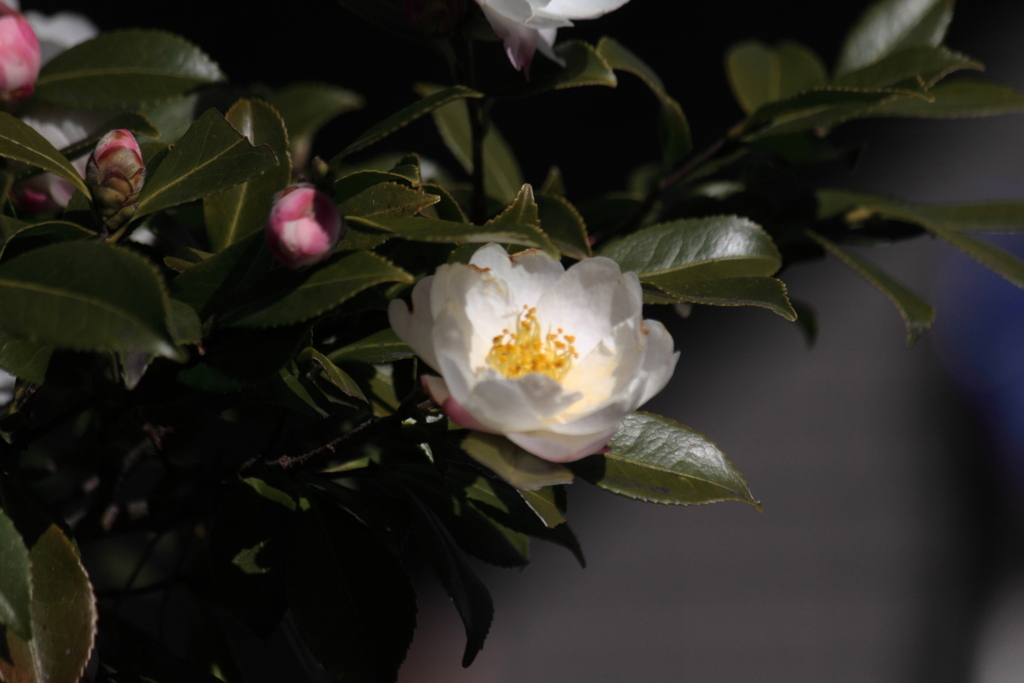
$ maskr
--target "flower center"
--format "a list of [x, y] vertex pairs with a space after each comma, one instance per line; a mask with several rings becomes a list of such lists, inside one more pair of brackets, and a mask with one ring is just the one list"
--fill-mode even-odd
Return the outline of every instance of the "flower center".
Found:
[[544, 334], [536, 317], [536, 309], [525, 306], [523, 312], [518, 315], [515, 330], [503, 329], [501, 335], [493, 337], [493, 345], [487, 356], [487, 363], [507, 379], [518, 379], [529, 374], [540, 373], [561, 382], [578, 356], [574, 346], [575, 336], [565, 335], [563, 329], [559, 328], [555, 334], [549, 330]]

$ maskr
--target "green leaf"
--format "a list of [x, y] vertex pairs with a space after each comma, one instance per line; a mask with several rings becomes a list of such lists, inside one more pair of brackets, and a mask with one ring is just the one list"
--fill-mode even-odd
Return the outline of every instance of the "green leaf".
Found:
[[89, 660], [96, 632], [97, 613], [92, 587], [72, 543], [57, 526], [51, 525], [30, 549], [32, 597], [31, 610], [32, 638], [23, 639], [12, 629], [7, 630], [7, 653], [0, 660], [0, 678], [10, 683], [78, 683]]
[[413, 277], [381, 257], [369, 252], [360, 251], [336, 255], [323, 264], [301, 272], [279, 269], [256, 288], [247, 301], [223, 316], [222, 324], [235, 327], [263, 328], [287, 326], [313, 318], [341, 304], [365, 289], [384, 282], [414, 283]]
[[331, 165], [336, 166], [341, 159], [349, 155], [366, 148], [390, 135], [403, 127], [438, 108], [456, 100], [470, 98], [481, 98], [484, 94], [463, 86], [453, 86], [423, 99], [407, 107], [372, 127], [347, 147], [332, 160]]
[[215, 62], [195, 45], [177, 35], [158, 30], [132, 29], [108, 32], [65, 51], [43, 66], [33, 95], [42, 101], [74, 108], [118, 108], [164, 100], [202, 85], [223, 81], [225, 77]]
[[538, 207], [540, 223], [560, 253], [574, 259], [581, 260], [592, 255], [585, 222], [575, 207], [562, 197], [538, 195], [534, 198]]
[[32, 639], [31, 606], [32, 577], [29, 553], [20, 534], [4, 510], [0, 509], [0, 624], [11, 630], [23, 641]]
[[554, 489], [549, 486], [534, 491], [524, 490], [519, 491], [520, 495], [543, 523], [547, 528], [555, 528], [564, 523], [566, 520], [557, 506], [554, 495]]
[[360, 341], [347, 345], [328, 354], [327, 358], [333, 362], [345, 361], [378, 364], [390, 363], [399, 360], [415, 357], [415, 353], [389, 328], [372, 335]]
[[[513, 200], [523, 183], [522, 174], [513, 151], [493, 122], [489, 122], [483, 141], [484, 186], [486, 194], [505, 204]], [[473, 174], [472, 140], [469, 109], [465, 100], [457, 100], [436, 109], [432, 113], [433, 120], [448, 149], [468, 174]], [[431, 84], [417, 84], [414, 90], [423, 97], [428, 97], [442, 91], [443, 87]]]
[[372, 683], [394, 681], [410, 644], [415, 626], [416, 604], [415, 594], [407, 576], [398, 561], [381, 543], [370, 529], [346, 512], [325, 502], [300, 515], [288, 563], [288, 602], [296, 627], [310, 650], [325, 669], [340, 680]]
[[644, 62], [633, 53], [610, 37], [602, 37], [597, 46], [597, 51], [610, 67], [615, 70], [629, 72], [641, 78], [657, 97], [662, 105], [659, 131], [662, 143], [664, 167], [669, 168], [689, 154], [692, 149], [692, 141], [690, 128], [682, 108], [676, 100], [669, 96], [660, 77]]
[[51, 356], [54, 351], [53, 347], [31, 341], [0, 331], [0, 368], [24, 380], [37, 384], [44, 384]]
[[195, 310], [187, 304], [174, 299], [168, 299], [167, 326], [172, 337], [177, 345], [198, 344], [202, 339], [202, 324]]
[[523, 450], [502, 436], [477, 432], [471, 432], [462, 442], [461, 447], [468, 455], [516, 488], [529, 491], [534, 491], [550, 485], [572, 483], [573, 473], [564, 466], [546, 461]]
[[841, 50], [836, 68], [837, 77], [876, 62], [889, 55], [908, 48], [922, 46], [937, 46], [942, 43], [953, 15], [954, 0], [880, 0], [872, 5], [861, 17], [849, 33]]
[[[984, 216], [984, 207], [977, 205], [964, 207], [916, 206], [880, 196], [846, 192], [841, 190], [820, 190], [819, 195], [819, 214], [826, 216], [855, 210], [847, 215], [847, 220], [862, 220], [874, 215], [919, 225], [944, 240], [1016, 286], [1024, 288], [1024, 262], [1009, 252], [964, 233], [972, 228], [961, 228], [957, 218], [965, 216], [971, 219], [967, 226], [977, 226], [979, 218]], [[1006, 209], [1006, 204], [998, 206], [994, 220], [997, 225], [1006, 226], [1005, 219], [1001, 217]]]
[[87, 152], [91, 152], [99, 140], [110, 131], [117, 129], [126, 129], [137, 135], [156, 139], [161, 137], [161, 133], [146, 116], [140, 113], [131, 111], [124, 111], [119, 113], [99, 127], [96, 132], [80, 141], [62, 149], [61, 153], [68, 158], [73, 158]]
[[890, 117], [923, 118], [972, 118], [1024, 112], [1024, 95], [1005, 85], [975, 80], [956, 80], [942, 83], [928, 91], [929, 101], [913, 98], [895, 98], [878, 103], [849, 118]]
[[34, 250], [0, 265], [0, 326], [7, 332], [27, 339], [60, 348], [90, 351], [144, 352], [178, 359], [179, 353], [167, 328], [167, 297], [162, 280], [151, 264], [128, 250], [97, 241], [79, 241], [55, 244]]
[[528, 184], [524, 184], [511, 204], [497, 216], [486, 223], [483, 228], [516, 230], [523, 227], [534, 228], [543, 238], [541, 246], [546, 253], [554, 259], [558, 259], [558, 252], [546, 234], [540, 228], [539, 208], [535, 200], [532, 187]]
[[339, 211], [346, 217], [358, 216], [363, 217], [393, 217], [412, 216], [440, 201], [440, 197], [419, 191], [394, 182], [377, 183], [338, 205]]
[[440, 519], [415, 494], [407, 495], [413, 515], [413, 529], [421, 549], [456, 608], [463, 622], [467, 638], [467, 642], [462, 661], [463, 667], [468, 667], [482, 648], [492, 622], [494, 613], [493, 601], [485, 585], [459, 551], [454, 540]]
[[659, 288], [674, 299], [692, 303], [723, 306], [756, 306], [768, 309], [790, 321], [796, 321], [797, 315], [788, 298], [785, 284], [776, 278], [766, 277], [744, 277], [716, 279], [697, 283], [682, 282], [678, 286], [674, 286], [671, 275], [657, 278]]
[[69, 181], [86, 197], [92, 197], [81, 176], [68, 160], [53, 145], [34, 129], [8, 113], [0, 111], [0, 157], [23, 162], [29, 165], [55, 174]]
[[421, 189], [430, 194], [436, 195], [441, 199], [435, 206], [436, 217], [442, 220], [457, 222], [468, 223], [469, 221], [466, 215], [458, 203], [447, 190], [439, 185], [428, 183], [423, 185]]
[[894, 304], [906, 323], [908, 347], [912, 347], [923, 332], [930, 327], [935, 317], [935, 309], [929, 304], [870, 262], [842, 248], [838, 245], [813, 231], [807, 230], [805, 234], [857, 272], [880, 291]]
[[1024, 232], [1024, 202], [1001, 202], [939, 205], [931, 204], [912, 204], [883, 196], [832, 188], [818, 189], [819, 218], [828, 219], [856, 210], [855, 218], [859, 220], [875, 215], [925, 226], [932, 226], [945, 230], [961, 232], [997, 233], [1011, 233]]
[[214, 252], [219, 252], [243, 238], [265, 228], [274, 195], [285, 188], [291, 182], [291, 167], [288, 151], [288, 135], [281, 117], [270, 105], [258, 100], [240, 99], [227, 111], [226, 121], [254, 147], [266, 145], [278, 159], [276, 165], [253, 178], [222, 191], [206, 195], [203, 201], [204, 216], [210, 247]]
[[5, 261], [29, 250], [54, 243], [82, 240], [95, 237], [95, 233], [75, 223], [63, 221], [48, 221], [46, 222], [26, 225], [20, 228], [0, 245], [0, 259]]
[[394, 173], [372, 170], [364, 170], [355, 172], [334, 181], [333, 185], [335, 203], [341, 204], [369, 189], [379, 184], [388, 182], [412, 188], [412, 183], [405, 177]]
[[273, 259], [266, 247], [263, 235], [256, 233], [232, 245], [220, 253], [192, 265], [174, 279], [170, 286], [171, 295], [176, 299], [188, 304], [199, 313], [203, 321], [238, 294], [262, 281], [273, 265]]
[[222, 115], [213, 109], [209, 109], [192, 125], [149, 178], [140, 196], [136, 217], [184, 203], [227, 189], [261, 174], [278, 165], [278, 160], [269, 146], [253, 147], [245, 136], [240, 135]]
[[921, 46], [909, 48], [891, 55], [866, 67], [848, 73], [836, 79], [834, 85], [838, 87], [867, 88], [885, 88], [895, 86], [908, 82], [908, 87], [918, 86], [926, 89], [930, 88], [943, 78], [953, 72], [966, 69], [983, 70], [983, 65], [979, 62], [943, 46]]
[[782, 100], [826, 84], [828, 78], [826, 69], [820, 58], [808, 47], [792, 41], [785, 41], [773, 46], [754, 40], [738, 43], [730, 47], [726, 55], [726, 68], [731, 88], [736, 99], [747, 114], [752, 114], [764, 105]]
[[425, 242], [486, 244], [492, 242], [511, 244], [540, 248], [550, 254], [557, 252], [547, 235], [537, 227], [530, 225], [506, 223], [495, 224], [489, 223], [484, 226], [420, 217], [375, 217], [371, 218], [351, 217], [348, 222], [388, 232], [408, 240]]
[[365, 101], [363, 97], [351, 91], [326, 83], [297, 83], [276, 91], [267, 98], [268, 103], [279, 112], [285, 123], [290, 141], [291, 152], [300, 161], [308, 158], [313, 138], [323, 126], [341, 114], [363, 108]]
[[561, 43], [553, 47], [557, 57], [566, 63], [562, 66], [550, 60], [537, 60], [533, 62], [529, 80], [516, 79], [516, 85], [498, 94], [502, 97], [515, 98], [533, 96], [547, 91], [586, 86], [595, 86], [616, 87], [617, 81], [615, 74], [603, 56], [592, 46], [584, 42], [575, 40]]
[[714, 444], [701, 435], [672, 420], [645, 412], [636, 412], [626, 418], [609, 444], [609, 453], [591, 456], [571, 465], [574, 472], [585, 480], [613, 493], [648, 502], [681, 505], [702, 504], [730, 500], [745, 502], [761, 510], [761, 505], [753, 499], [742, 476]]
[[623, 271], [633, 271], [644, 281], [660, 286], [664, 280], [666, 289], [676, 288], [685, 283], [691, 284], [714, 279], [773, 275], [781, 266], [781, 256], [768, 234], [759, 226], [748, 219], [735, 216], [716, 216], [707, 218], [678, 220], [645, 228], [625, 238], [608, 245], [600, 254], [618, 262]]
[[310, 359], [320, 365], [330, 382], [344, 393], [366, 403], [368, 400], [356, 381], [332, 362], [329, 358], [313, 348], [306, 348], [299, 356], [298, 360], [302, 362]]

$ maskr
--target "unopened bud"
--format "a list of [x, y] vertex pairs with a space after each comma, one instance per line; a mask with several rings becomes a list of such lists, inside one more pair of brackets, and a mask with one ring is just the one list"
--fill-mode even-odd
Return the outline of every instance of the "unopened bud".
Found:
[[288, 268], [299, 268], [317, 263], [329, 257], [342, 234], [344, 227], [342, 217], [330, 199], [311, 184], [302, 183], [288, 187], [275, 196], [266, 227], [266, 239], [271, 252], [278, 261]]
[[467, 11], [466, 0], [403, 0], [403, 10], [407, 17], [414, 26], [425, 33], [435, 36], [451, 36], [458, 32], [464, 22]]
[[0, 102], [6, 108], [11, 108], [32, 94], [41, 66], [41, 49], [35, 33], [23, 15], [0, 1]]
[[137, 207], [137, 200], [145, 181], [146, 171], [139, 146], [131, 132], [123, 129], [111, 131], [101, 138], [89, 159], [86, 169], [86, 182], [93, 195], [94, 203], [105, 225], [109, 227], [118, 227], [133, 216]]

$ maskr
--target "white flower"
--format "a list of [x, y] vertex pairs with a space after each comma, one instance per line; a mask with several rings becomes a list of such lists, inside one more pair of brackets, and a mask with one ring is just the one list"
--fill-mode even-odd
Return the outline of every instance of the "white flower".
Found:
[[502, 40], [511, 63], [518, 70], [529, 70], [535, 50], [539, 49], [545, 56], [564, 66], [564, 62], [554, 54], [553, 48], [558, 28], [573, 26], [572, 20], [592, 19], [617, 9], [629, 0], [476, 0], [494, 31]]
[[635, 273], [622, 273], [614, 261], [601, 257], [582, 260], [568, 269], [536, 249], [509, 256], [502, 247], [492, 244], [477, 251], [469, 264], [441, 265], [434, 276], [423, 278], [412, 291], [412, 311], [400, 300], [393, 301], [388, 310], [391, 327], [440, 377], [426, 376], [423, 381], [429, 393], [454, 422], [468, 428], [504, 435], [523, 449], [551, 462], [569, 462], [600, 451], [614, 434], [621, 420], [661, 390], [672, 375], [677, 359], [671, 336], [660, 322], [642, 319], [642, 291]]

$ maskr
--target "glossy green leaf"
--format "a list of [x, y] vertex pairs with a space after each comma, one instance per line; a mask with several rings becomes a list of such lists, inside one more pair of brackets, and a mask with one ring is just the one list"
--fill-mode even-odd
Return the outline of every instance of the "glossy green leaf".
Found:
[[51, 356], [54, 351], [53, 347], [16, 336], [0, 330], [0, 368], [22, 379], [37, 384], [44, 384], [47, 370]]
[[449, 192], [439, 185], [430, 183], [422, 185], [422, 189], [430, 194], [437, 195], [441, 200], [433, 207], [437, 218], [448, 221], [468, 223], [470, 221], [459, 204]]
[[371, 335], [360, 341], [347, 345], [332, 352], [326, 356], [333, 362], [350, 361], [377, 364], [389, 363], [406, 358], [413, 358], [416, 354], [389, 328]]
[[539, 208], [535, 200], [532, 187], [528, 184], [524, 184], [511, 204], [497, 216], [486, 223], [483, 227], [498, 230], [502, 229], [515, 230], [521, 227], [535, 228], [542, 238], [540, 247], [551, 257], [557, 259], [559, 254], [547, 235], [540, 228]]
[[759, 41], [751, 40], [732, 45], [726, 53], [726, 70], [733, 93], [745, 112], [750, 115], [764, 105], [782, 100], [825, 84], [828, 78], [826, 69], [820, 58], [809, 48], [793, 41], [785, 41], [771, 47]]
[[[151, 145], [155, 144], [157, 149], [166, 144], [172, 144], [181, 138], [199, 113], [200, 99], [199, 93], [193, 93], [173, 98], [165, 102], [144, 108], [142, 112], [145, 116], [161, 134], [159, 142], [149, 141]], [[144, 155], [148, 155], [146, 141], [140, 141]], [[150, 156], [146, 156], [147, 162]]]
[[753, 499], [742, 476], [717, 447], [703, 436], [672, 420], [648, 413], [635, 412], [623, 421], [618, 432], [608, 445], [609, 453], [589, 457], [571, 465], [573, 471], [585, 480], [613, 493], [648, 502], [682, 505], [700, 504], [731, 500], [745, 502], [759, 509], [761, 505]]
[[866, 11], [850, 31], [840, 52], [835, 72], [839, 76], [876, 62], [889, 55], [908, 48], [922, 46], [937, 46], [942, 43], [953, 15], [954, 0], [878, 0]]
[[735, 216], [717, 216], [707, 218], [678, 220], [649, 227], [608, 245], [600, 254], [618, 262], [623, 271], [633, 271], [644, 281], [659, 285], [659, 280], [663, 278], [673, 287], [715, 279], [773, 275], [781, 266], [781, 256], [768, 234], [759, 226], [748, 219]]
[[932, 325], [935, 317], [935, 309], [929, 304], [869, 261], [841, 247], [823, 236], [808, 230], [805, 234], [857, 272], [886, 296], [896, 307], [906, 324], [909, 347], [914, 345], [921, 334]]
[[175, 299], [168, 299], [167, 326], [172, 337], [178, 345], [196, 344], [202, 340], [202, 324], [195, 310], [189, 305]]
[[674, 285], [672, 275], [654, 277], [658, 287], [673, 299], [692, 303], [723, 306], [756, 306], [768, 309], [790, 321], [794, 321], [798, 318], [788, 298], [785, 284], [776, 278], [766, 277], [744, 277], [716, 279], [697, 283], [683, 281], [678, 285]]
[[356, 252], [336, 255], [323, 264], [302, 272], [286, 271], [282, 268], [275, 271], [276, 278], [267, 278], [251, 299], [225, 314], [222, 323], [228, 326], [258, 328], [287, 326], [308, 320], [334, 308], [365, 289], [384, 282], [400, 282], [412, 284], [412, 276], [381, 257], [369, 252]]
[[413, 529], [421, 549], [456, 608], [464, 624], [467, 640], [462, 662], [463, 667], [468, 667], [483, 647], [493, 619], [494, 611], [493, 602], [487, 588], [457, 548], [456, 543], [441, 520], [416, 495], [408, 495], [410, 506], [413, 513]]
[[90, 351], [144, 352], [176, 358], [178, 354], [166, 323], [167, 297], [162, 280], [152, 264], [128, 250], [97, 241], [80, 241], [55, 244], [32, 251], [0, 265], [0, 327], [12, 334], [56, 347]]
[[291, 182], [291, 167], [288, 150], [288, 134], [281, 116], [269, 105], [259, 100], [240, 99], [230, 108], [225, 117], [228, 123], [253, 146], [267, 145], [277, 158], [277, 164], [255, 177], [222, 191], [206, 195], [203, 201], [204, 216], [210, 247], [213, 252], [219, 252], [248, 235], [265, 229], [273, 197]]
[[592, 256], [589, 238], [584, 220], [575, 207], [562, 197], [538, 195], [534, 198], [538, 206], [540, 223], [544, 231], [561, 254], [579, 260]]
[[440, 201], [440, 197], [417, 190], [393, 182], [375, 184], [343, 202], [338, 207], [340, 212], [347, 217], [357, 216], [362, 217], [395, 217], [412, 216]]
[[92, 197], [81, 176], [68, 160], [47, 140], [39, 133], [19, 119], [5, 112], [0, 111], [0, 157], [23, 162], [29, 165], [55, 174], [69, 181], [86, 197]]
[[501, 92], [499, 96], [514, 98], [533, 96], [547, 91], [586, 86], [596, 86], [615, 87], [617, 83], [616, 76], [606, 60], [594, 47], [584, 42], [572, 40], [560, 43], [553, 48], [556, 56], [564, 62], [564, 66], [547, 59], [534, 61], [531, 66], [530, 77], [528, 81], [517, 79], [516, 84], [509, 89]]
[[615, 40], [604, 36], [599, 42], [596, 49], [599, 54], [613, 70], [629, 72], [641, 78], [657, 97], [662, 105], [659, 130], [662, 144], [664, 167], [671, 167], [692, 151], [692, 141], [690, 128], [682, 108], [676, 100], [669, 96], [660, 77], [642, 60]]
[[31, 610], [31, 638], [23, 639], [12, 629], [7, 630], [7, 652], [0, 660], [0, 678], [9, 683], [78, 683], [90, 658], [96, 633], [97, 614], [94, 594], [87, 575], [71, 542], [57, 526], [53, 524], [42, 534], [30, 550], [32, 595]]
[[372, 683], [393, 682], [411, 642], [415, 626], [416, 604], [415, 593], [398, 559], [390, 554], [368, 527], [346, 512], [325, 502], [300, 515], [288, 563], [288, 603], [296, 626], [306, 644], [322, 666], [339, 680]]
[[812, 121], [815, 126], [833, 125], [833, 120], [840, 122], [862, 115], [873, 105], [894, 99], [905, 98], [926, 100], [931, 97], [916, 87], [912, 90], [896, 88], [861, 88], [825, 86], [799, 94], [781, 101], [764, 105], [750, 117], [747, 128], [774, 121], [773, 134], [778, 134], [779, 130], [789, 133], [810, 129]]
[[525, 451], [502, 436], [477, 432], [471, 432], [462, 442], [461, 447], [468, 455], [516, 488], [529, 491], [534, 491], [551, 485], [572, 483], [573, 473], [564, 466], [544, 460]]
[[245, 136], [239, 134], [223, 116], [213, 108], [205, 112], [171, 150], [153, 174], [149, 176], [140, 197], [136, 217], [204, 197], [229, 188], [260, 175], [278, 165], [278, 160], [269, 146], [254, 147]]
[[344, 393], [366, 403], [368, 400], [356, 381], [332, 362], [329, 358], [313, 348], [307, 348], [298, 357], [299, 362], [311, 360], [320, 365], [330, 382]]
[[48, 221], [40, 223], [24, 225], [6, 239], [0, 246], [0, 260], [6, 260], [26, 251], [53, 243], [83, 240], [95, 237], [95, 233], [77, 224], [65, 221]]
[[536, 514], [546, 527], [551, 528], [557, 527], [566, 521], [556, 504], [552, 487], [545, 487], [534, 491], [524, 490], [518, 491], [527, 504]]
[[[523, 183], [522, 174], [513, 151], [493, 122], [489, 122], [483, 141], [484, 187], [486, 194], [505, 204], [513, 200]], [[468, 174], [473, 174], [472, 140], [469, 109], [465, 100], [457, 100], [436, 109], [432, 113], [433, 120], [446, 146]], [[415, 89], [424, 98], [441, 91], [443, 87], [429, 84], [418, 84]]]
[[483, 94], [463, 86], [453, 86], [423, 99], [394, 114], [371, 128], [358, 138], [333, 159], [331, 165], [335, 166], [344, 157], [366, 148], [390, 135], [410, 123], [440, 107], [457, 100], [469, 98], [481, 98]]
[[912, 204], [880, 195], [830, 188], [818, 189], [819, 217], [824, 219], [831, 218], [853, 211], [857, 211], [856, 218], [861, 219], [875, 215], [925, 226], [932, 226], [945, 230], [961, 232], [996, 233], [1011, 233], [1024, 232], [1024, 202], [1003, 202], [956, 204]]
[[936, 227], [931, 227], [930, 231], [979, 263], [1016, 286], [1024, 289], [1024, 261], [1006, 250], [967, 234], [952, 231]]
[[341, 204], [375, 186], [382, 183], [391, 183], [400, 185], [412, 189], [412, 183], [405, 177], [394, 173], [372, 170], [356, 171], [346, 176], [336, 179], [333, 184], [335, 203]]
[[289, 135], [291, 153], [300, 161], [308, 158], [313, 138], [322, 127], [341, 114], [362, 108], [365, 102], [363, 97], [353, 92], [337, 86], [325, 83], [297, 83], [276, 91], [267, 98], [268, 103], [279, 112], [285, 123]]
[[108, 32], [65, 51], [43, 66], [33, 96], [43, 101], [74, 108], [115, 108], [155, 102], [186, 92], [198, 86], [222, 81], [226, 78], [216, 63], [198, 47], [179, 36], [160, 30], [131, 29]]
[[878, 103], [850, 118], [887, 117], [928, 118], [974, 118], [1024, 112], [1024, 94], [1005, 85], [975, 80], [955, 80], [937, 85], [928, 92], [930, 101], [912, 98], [895, 98]]
[[4, 510], [0, 509], [0, 624], [11, 630], [24, 642], [32, 638], [31, 608], [32, 574], [29, 552], [20, 534]]

